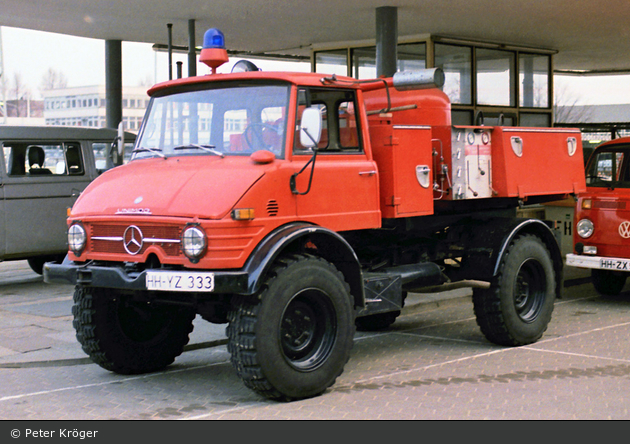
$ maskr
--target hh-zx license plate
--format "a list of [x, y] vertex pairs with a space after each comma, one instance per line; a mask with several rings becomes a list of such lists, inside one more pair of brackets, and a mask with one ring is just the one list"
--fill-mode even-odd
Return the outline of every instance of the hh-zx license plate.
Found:
[[148, 290], [169, 291], [175, 291], [206, 292], [210, 292], [214, 291], [214, 273], [202, 272], [190, 272], [168, 271], [152, 272], [147, 270], [146, 275], [146, 286]]
[[600, 259], [600, 268], [604, 269], [621, 270], [626, 271], [630, 271], [630, 260], [608, 259]]

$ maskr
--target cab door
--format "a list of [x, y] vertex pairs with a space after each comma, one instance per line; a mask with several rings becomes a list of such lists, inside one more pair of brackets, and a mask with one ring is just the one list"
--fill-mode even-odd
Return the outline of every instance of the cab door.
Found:
[[[380, 226], [378, 175], [376, 163], [368, 157], [363, 147], [363, 143], [356, 113], [356, 99], [354, 90], [312, 88], [308, 90], [301, 90], [298, 96], [298, 123], [295, 130], [298, 130], [301, 113], [307, 105], [319, 108], [322, 121], [322, 133], [315, 158], [312, 150], [305, 150], [299, 143], [299, 136], [296, 132], [294, 139], [293, 162], [297, 173], [294, 194], [297, 190], [297, 213], [300, 218], [337, 231], [373, 228]], [[309, 165], [303, 168], [310, 161]]]
[[5, 160], [4, 165], [6, 173], [3, 182], [3, 215], [5, 246], [5, 258], [27, 258], [41, 255], [62, 254], [67, 251], [67, 211], [74, 203], [91, 178], [86, 172], [85, 163], [80, 142], [53, 141], [49, 140], [30, 141], [3, 141], [3, 149]]

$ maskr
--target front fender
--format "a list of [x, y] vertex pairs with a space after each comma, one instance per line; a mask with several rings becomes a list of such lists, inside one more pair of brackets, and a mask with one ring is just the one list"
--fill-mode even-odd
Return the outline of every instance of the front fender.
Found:
[[365, 303], [365, 298], [360, 263], [354, 251], [347, 241], [337, 233], [331, 230], [311, 224], [298, 222], [283, 226], [278, 228], [265, 237], [255, 249], [245, 263], [244, 270], [248, 277], [247, 294], [255, 294], [260, 290], [275, 260], [283, 254], [293, 252], [302, 252], [309, 247], [316, 254], [333, 263], [344, 276], [349, 285], [356, 306], [363, 307]]

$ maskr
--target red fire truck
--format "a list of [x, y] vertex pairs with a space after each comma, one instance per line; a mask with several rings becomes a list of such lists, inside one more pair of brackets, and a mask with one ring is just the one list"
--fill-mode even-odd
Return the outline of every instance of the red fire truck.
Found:
[[575, 214], [574, 253], [566, 256], [567, 265], [591, 270], [592, 283], [599, 293], [607, 295], [617, 295], [622, 291], [630, 270], [630, 143], [629, 137], [612, 140], [601, 145], [592, 153], [586, 167], [586, 179], [587, 191], [579, 196], [576, 206]]
[[103, 368], [123, 374], [149, 372], [168, 366], [183, 350], [197, 314], [212, 323], [227, 323], [228, 348], [235, 371], [248, 387], [270, 399], [290, 400], [319, 395], [334, 383], [349, 359], [355, 328], [371, 330], [389, 327], [401, 312], [407, 293], [421, 289], [439, 291], [461, 286], [473, 287], [474, 311], [482, 333], [493, 343], [512, 346], [536, 342], [546, 330], [562, 285], [562, 257], [552, 229], [543, 220], [516, 218], [519, 206], [563, 199], [585, 190], [580, 131], [571, 129], [474, 126], [452, 127], [449, 98], [440, 90], [445, 76], [440, 69], [398, 73], [391, 78], [364, 80], [313, 73], [262, 72], [256, 69], [217, 75], [216, 68], [227, 60], [222, 33], [214, 29], [207, 31], [200, 59], [211, 67], [213, 74], [174, 80], [150, 88], [151, 100], [129, 163], [102, 174], [78, 199], [68, 218], [69, 255], [63, 264], [46, 264], [45, 281], [75, 283], [73, 314], [77, 337], [86, 353]]

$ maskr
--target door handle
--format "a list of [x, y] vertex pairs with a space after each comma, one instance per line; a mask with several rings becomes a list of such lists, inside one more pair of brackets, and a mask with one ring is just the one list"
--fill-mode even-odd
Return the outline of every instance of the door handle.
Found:
[[367, 171], [359, 172], [359, 175], [362, 176], [371, 176], [376, 174], [376, 171], [374, 170], [370, 171]]

